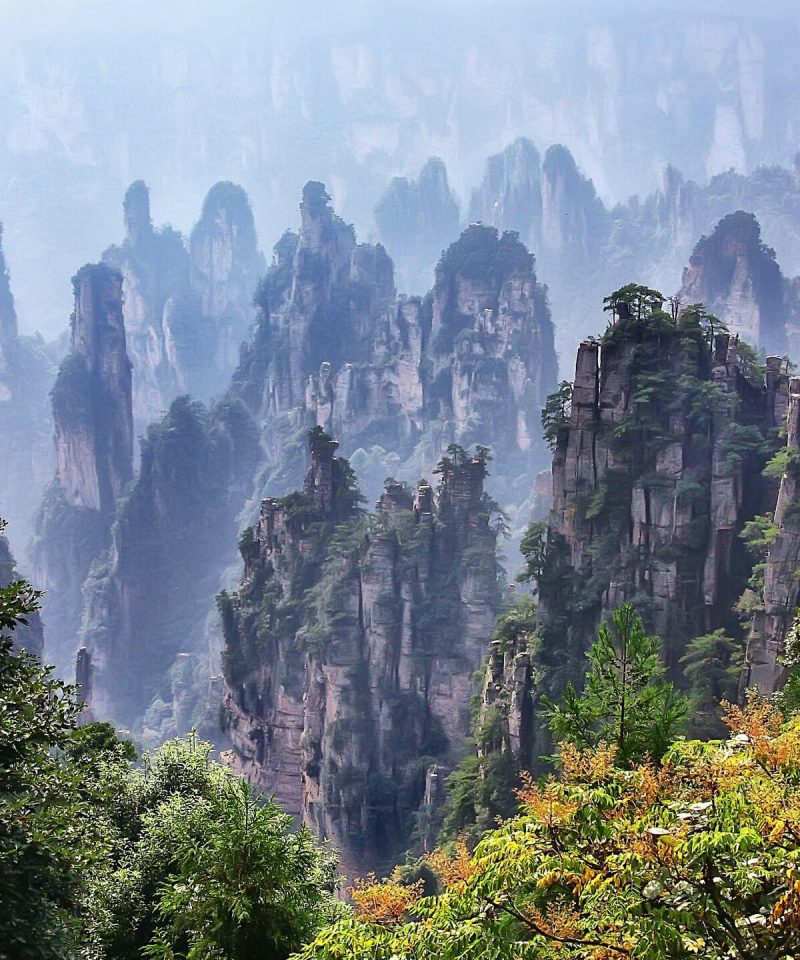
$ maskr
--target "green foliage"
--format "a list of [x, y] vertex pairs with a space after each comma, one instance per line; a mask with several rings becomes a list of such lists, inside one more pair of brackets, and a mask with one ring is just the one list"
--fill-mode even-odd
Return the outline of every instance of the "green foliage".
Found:
[[774, 543], [779, 533], [779, 528], [774, 522], [772, 516], [768, 515], [757, 515], [745, 523], [739, 535], [744, 542], [748, 553], [756, 559], [765, 560], [769, 547]]
[[499, 236], [496, 228], [480, 224], [471, 224], [464, 230], [459, 239], [449, 246], [442, 256], [437, 267], [437, 277], [459, 275], [476, 280], [500, 285], [507, 277], [516, 273], [530, 273], [533, 269], [533, 258], [519, 239], [519, 234], [514, 231], [505, 231]]
[[525, 568], [518, 576], [518, 582], [533, 582], [538, 590], [538, 584], [544, 573], [547, 556], [547, 540], [549, 528], [549, 522], [545, 519], [531, 522], [527, 528], [519, 546], [525, 562]]
[[175, 872], [159, 887], [159, 928], [143, 956], [168, 959], [179, 949], [190, 960], [203, 960], [207, 957], [223, 957], [227, 960], [280, 960], [301, 947], [323, 923], [331, 921], [338, 913], [331, 895], [334, 886], [333, 859], [321, 853], [307, 829], [292, 832], [292, 819], [271, 801], [262, 804], [245, 781], [229, 779], [221, 781], [205, 802], [188, 811], [182, 797], [174, 797], [159, 809], [159, 835], [167, 824], [175, 842]]
[[74, 905], [80, 890], [80, 871], [90, 856], [87, 840], [88, 815], [76, 775], [63, 758], [81, 708], [74, 689], [53, 678], [51, 668], [43, 667], [37, 658], [13, 647], [13, 631], [38, 609], [40, 595], [23, 581], [15, 581], [0, 590], [0, 957], [4, 960], [45, 960], [63, 957], [75, 937]]
[[676, 743], [661, 761], [628, 768], [615, 762], [614, 750], [606, 745], [581, 752], [569, 747], [561, 751], [561, 774], [537, 785], [529, 781], [520, 792], [519, 815], [486, 833], [471, 855], [463, 844], [450, 854], [438, 850], [426, 859], [440, 883], [437, 894], [421, 900], [421, 886], [402, 886], [400, 874], [380, 884], [373, 878], [354, 886], [355, 915], [325, 930], [301, 952], [299, 960], [429, 960], [666, 960], [768, 960], [795, 957], [800, 936], [800, 843], [795, 826], [800, 804], [796, 759], [800, 756], [800, 728], [796, 721], [781, 728], [780, 717], [757, 703], [746, 713], [733, 710], [727, 719], [734, 737], [723, 744]]
[[770, 478], [780, 480], [784, 474], [797, 468], [800, 463], [800, 451], [794, 448], [783, 446], [771, 457], [763, 471], [764, 475]]
[[665, 671], [661, 659], [659, 638], [646, 635], [641, 619], [630, 604], [625, 604], [613, 614], [611, 622], [601, 626], [597, 639], [588, 653], [589, 669], [583, 691], [580, 695], [571, 682], [567, 684], [560, 706], [545, 698], [544, 709], [555, 739], [573, 744], [580, 749], [596, 746], [601, 741], [615, 746], [620, 764], [633, 765], [649, 757], [657, 760], [662, 757], [680, 727], [687, 710], [687, 703], [664, 678]]
[[87, 952], [90, 957], [124, 960], [159, 957], [281, 960], [289, 955], [323, 923], [335, 917], [333, 859], [316, 846], [307, 830], [291, 831], [291, 819], [270, 800], [265, 801], [209, 756], [211, 747], [192, 736], [165, 743], [156, 753], [145, 756], [143, 768], [121, 773], [119, 767], [105, 769], [100, 776], [112, 782], [117, 796], [102, 812], [111, 843], [105, 868], [95, 870], [89, 880], [85, 911]]
[[690, 732], [703, 740], [723, 736], [725, 728], [721, 718], [721, 702], [737, 700], [738, 687], [744, 656], [743, 644], [727, 635], [722, 627], [711, 633], [699, 636], [690, 641], [680, 661], [688, 685], [689, 721]]
[[560, 439], [568, 428], [570, 420], [573, 385], [568, 381], [562, 381], [556, 391], [548, 396], [541, 414], [541, 421], [543, 429], [543, 436], [551, 450], [555, 450]]
[[763, 452], [765, 441], [765, 437], [761, 429], [754, 424], [742, 424], [733, 422], [729, 424], [721, 445], [721, 452], [728, 466], [733, 467], [737, 466], [749, 456]]

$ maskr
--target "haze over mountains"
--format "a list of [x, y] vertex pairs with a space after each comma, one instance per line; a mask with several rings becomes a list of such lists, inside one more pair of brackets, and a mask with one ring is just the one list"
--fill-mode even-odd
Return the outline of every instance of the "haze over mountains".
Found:
[[698, 182], [730, 168], [747, 173], [760, 163], [789, 164], [797, 148], [798, 20], [793, 3], [763, 5], [712, 3], [659, 6], [635, 4], [419, 3], [326, 5], [277, 3], [127, 4], [36, 2], [21, 6], [9, 0], [3, 6], [14, 12], [0, 40], [0, 103], [4, 119], [0, 157], [0, 209], [23, 330], [58, 334], [70, 302], [66, 276], [107, 244], [123, 190], [138, 177], [149, 183], [159, 218], [188, 233], [203, 196], [215, 180], [241, 183], [253, 201], [258, 231], [267, 247], [294, 219], [294, 198], [310, 178], [325, 181], [341, 215], [369, 238], [374, 207], [392, 176], [415, 176], [429, 156], [441, 157], [465, 212], [486, 160], [522, 134], [543, 152], [555, 142], [566, 145], [608, 206], [654, 188], [667, 162]]
[[[800, 356], [800, 21], [792, 5], [673, 4], [644, 11], [626, 2], [559, 6], [475, 3], [352, 4], [341, 18], [323, 6], [264, 10], [258, 4], [136, 5], [110, 13], [104, 4], [33, 4], [0, 39], [0, 102], [6, 110], [0, 164], [0, 510], [11, 522], [0, 538], [2, 583], [23, 572], [46, 591], [42, 613], [21, 640], [80, 683], [88, 717], [112, 722], [146, 748], [196, 727], [228, 753], [228, 761], [338, 848], [347, 870], [388, 869], [410, 849], [427, 849], [445, 828], [446, 777], [458, 775], [467, 828], [510, 809], [519, 772], [536, 772], [551, 745], [543, 704], [583, 677], [586, 652], [599, 625], [627, 600], [661, 639], [665, 671], [698, 705], [690, 729], [708, 736], [719, 728], [718, 701], [755, 683], [769, 695], [781, 687], [799, 587], [800, 380], [792, 374]], [[516, 587], [521, 548], [531, 587]]]

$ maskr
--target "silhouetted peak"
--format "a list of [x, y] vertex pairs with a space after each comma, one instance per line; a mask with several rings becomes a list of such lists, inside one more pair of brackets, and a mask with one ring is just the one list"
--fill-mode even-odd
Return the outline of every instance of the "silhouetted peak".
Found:
[[576, 180], [585, 180], [579, 170], [572, 154], [568, 148], [561, 144], [554, 144], [549, 147], [545, 154], [542, 166], [543, 171], [546, 177], [553, 178], [560, 176]]
[[332, 213], [331, 202], [331, 198], [327, 191], [326, 187], [322, 182], [316, 181], [308, 181], [305, 185], [302, 192], [301, 211], [305, 214], [316, 219], [320, 217], [325, 213]]
[[149, 189], [143, 180], [136, 180], [127, 189], [123, 202], [126, 242], [131, 245], [135, 245], [143, 239], [152, 235], [153, 230], [150, 209], [150, 196]]
[[205, 218], [212, 215], [217, 211], [224, 210], [237, 213], [246, 218], [252, 218], [252, 212], [249, 198], [246, 192], [241, 186], [230, 181], [219, 181], [210, 188], [204, 200], [201, 217]]
[[10, 286], [10, 281], [3, 250], [2, 242], [3, 234], [3, 226], [0, 222], [0, 345], [15, 339], [17, 335], [17, 320], [13, 296]]

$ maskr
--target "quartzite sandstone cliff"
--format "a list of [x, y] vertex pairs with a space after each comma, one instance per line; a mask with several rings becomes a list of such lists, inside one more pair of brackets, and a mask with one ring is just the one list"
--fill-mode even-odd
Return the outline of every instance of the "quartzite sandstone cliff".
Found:
[[345, 873], [388, 867], [412, 841], [415, 821], [419, 824], [430, 768], [452, 766], [458, 759], [468, 732], [472, 674], [482, 660], [499, 604], [492, 507], [483, 491], [485, 463], [459, 449], [443, 460], [437, 490], [422, 481], [416, 489], [388, 481], [375, 513], [368, 517], [359, 511], [349, 465], [334, 455], [338, 444], [318, 429], [311, 439], [311, 463], [302, 493], [263, 501], [259, 522], [241, 542], [246, 571], [238, 592], [220, 601], [225, 632], [225, 719], [239, 768], [340, 849]]

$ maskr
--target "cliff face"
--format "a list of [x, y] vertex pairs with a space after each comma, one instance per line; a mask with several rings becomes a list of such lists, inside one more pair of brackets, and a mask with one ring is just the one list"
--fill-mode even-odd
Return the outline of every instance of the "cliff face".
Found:
[[48, 653], [65, 676], [70, 673], [80, 615], [81, 589], [90, 565], [106, 544], [116, 501], [132, 477], [133, 441], [131, 366], [127, 353], [122, 306], [122, 275], [104, 264], [84, 266], [73, 280], [75, 307], [71, 322], [71, 351], [62, 363], [51, 395], [55, 428], [56, 477], [46, 493], [37, 519], [34, 552], [36, 580], [46, 591], [44, 621], [50, 623]]
[[201, 215], [188, 243], [172, 227], [153, 229], [148, 188], [141, 180], [130, 185], [124, 200], [125, 239], [120, 246], [111, 246], [102, 259], [122, 273], [124, 280], [124, 312], [134, 370], [134, 417], [140, 429], [159, 417], [179, 393], [189, 392], [205, 401], [223, 391], [238, 360], [239, 344], [246, 338], [253, 315], [252, 299], [263, 269], [249, 200], [242, 189], [230, 183], [218, 183], [208, 192]]
[[417, 293], [430, 287], [432, 268], [442, 251], [459, 234], [459, 205], [449, 186], [445, 165], [439, 158], [431, 158], [422, 168], [416, 180], [399, 177], [394, 178], [375, 209], [375, 219], [381, 241], [391, 252], [397, 271], [399, 289], [406, 293]]
[[800, 582], [797, 574], [800, 569], [800, 514], [798, 510], [800, 471], [800, 379], [792, 378], [789, 383], [788, 408], [786, 416], [787, 438], [782, 460], [783, 471], [773, 518], [774, 538], [769, 547], [766, 559], [763, 588], [749, 634], [741, 685], [743, 690], [754, 686], [763, 694], [770, 695], [780, 688], [787, 674], [781, 662], [787, 635], [794, 622], [800, 600]]
[[262, 401], [268, 415], [275, 416], [305, 405], [308, 379], [327, 361], [337, 371], [344, 362], [365, 362], [369, 356], [375, 321], [395, 300], [392, 264], [382, 247], [357, 244], [353, 228], [334, 214], [323, 184], [311, 181], [305, 186], [300, 208], [301, 222], [298, 238], [287, 235], [276, 250], [275, 261], [260, 294], [265, 343], [271, 354]]
[[164, 325], [165, 315], [189, 309], [189, 260], [180, 235], [170, 228], [155, 230], [151, 220], [149, 190], [143, 181], [135, 181], [128, 189], [123, 202], [125, 238], [121, 246], [108, 248], [103, 255], [104, 261], [122, 274], [124, 286], [124, 314], [134, 371], [133, 404], [137, 425], [142, 426], [159, 416], [180, 385], [180, 375], [167, 355]]
[[207, 410], [199, 403], [182, 396], [173, 402], [165, 418], [150, 427], [143, 443], [140, 473], [127, 496], [118, 503], [109, 546], [93, 566], [85, 584], [81, 633], [81, 666], [90, 694], [85, 695], [93, 714], [130, 730], [146, 744], [153, 744], [208, 720], [203, 714], [211, 668], [205, 642], [205, 618], [223, 570], [232, 560], [237, 527], [235, 518], [245, 498], [258, 458], [257, 429], [240, 403], [226, 398]]
[[468, 729], [472, 673], [481, 660], [499, 603], [494, 531], [489, 523], [491, 508], [482, 492], [485, 464], [459, 450], [442, 462], [438, 491], [423, 482], [414, 491], [397, 482], [388, 483], [371, 518], [356, 509], [354, 482], [348, 463], [334, 456], [337, 443], [319, 430], [311, 437], [311, 464], [302, 493], [263, 501], [259, 523], [241, 542], [246, 571], [239, 592], [221, 600], [225, 640], [225, 718], [239, 767], [342, 851], [344, 873], [385, 867], [409, 844], [413, 823], [425, 796], [426, 769], [433, 764], [451, 765], [457, 757]]
[[753, 215], [739, 211], [723, 218], [716, 226], [712, 234], [699, 241], [684, 273], [680, 296], [687, 302], [703, 302], [709, 311], [722, 318], [730, 330], [752, 343], [762, 345], [769, 351], [780, 354], [786, 352], [785, 283], [775, 259], [775, 253], [761, 242], [760, 226]]
[[[590, 644], [596, 625], [624, 601], [631, 601], [642, 610], [649, 627], [664, 639], [667, 663], [675, 676], [685, 642], [705, 631], [735, 623], [731, 609], [745, 586], [751, 569], [738, 536], [745, 521], [755, 516], [767, 495], [761, 472], [785, 410], [787, 378], [775, 360], [766, 385], [741, 351], [736, 336], [715, 335], [686, 315], [668, 335], [619, 314], [601, 342], [584, 342], [578, 353], [569, 422], [560, 433], [553, 463], [553, 503], [548, 534], [556, 554], [573, 572], [572, 602], [575, 613], [567, 635], [581, 654]], [[542, 622], [562, 622], [565, 600], [558, 588], [540, 585]]]
[[201, 316], [212, 319], [214, 326], [214, 345], [213, 358], [217, 383], [226, 385], [238, 362], [240, 344], [248, 338], [254, 317], [253, 297], [267, 264], [259, 250], [252, 210], [246, 193], [242, 188], [229, 182], [221, 182], [212, 187], [205, 199], [200, 219], [192, 231], [189, 242], [192, 268], [192, 286], [198, 298]]
[[[289, 492], [303, 472], [307, 431], [313, 425], [337, 430], [363, 466], [370, 493], [381, 491], [386, 475], [415, 479], [429, 473], [450, 443], [462, 441], [494, 446], [501, 469], [494, 483], [507, 485], [522, 504], [530, 492], [528, 467], [539, 466], [537, 409], [556, 379], [552, 329], [543, 289], [537, 284], [531, 257], [515, 236], [475, 226], [442, 259], [434, 292], [424, 299], [395, 298], [392, 264], [381, 245], [357, 244], [353, 229], [334, 215], [323, 185], [311, 182], [304, 189], [299, 234], [285, 233], [258, 293], [259, 319], [227, 394], [207, 410], [180, 397], [165, 418], [152, 427], [143, 446], [140, 474], [120, 498], [118, 483], [107, 497], [92, 500], [90, 437], [81, 411], [109, 408], [109, 404], [89, 404], [78, 389], [70, 401], [67, 379], [59, 388], [59, 478], [44, 505], [39, 539], [40, 569], [58, 607], [47, 615], [59, 624], [60, 661], [70, 673], [76, 644], [82, 643], [80, 666], [92, 712], [129, 728], [147, 744], [184, 729], [181, 723], [202, 720], [208, 682], [220, 646], [209, 606], [233, 553], [238, 514], [248, 515], [254, 494]], [[127, 209], [128, 253], [153, 236], [147, 211], [133, 194]], [[239, 236], [230, 219], [217, 212], [220, 237]], [[195, 248], [209, 252], [217, 242], [199, 231]], [[215, 309], [222, 309], [226, 287], [221, 280]]]
[[518, 138], [501, 153], [488, 157], [481, 185], [472, 192], [468, 218], [473, 222], [478, 221], [494, 226], [500, 230], [517, 230], [523, 241], [535, 251], [539, 249], [536, 239], [540, 236], [542, 207], [541, 162], [540, 154], [532, 142], [524, 138]]
[[66, 503], [107, 515], [132, 475], [133, 440], [131, 366], [127, 353], [122, 304], [122, 275], [104, 265], [86, 265], [73, 280], [75, 308], [71, 324], [71, 353], [61, 366], [53, 391], [53, 406], [57, 465], [56, 480]]
[[555, 381], [557, 372], [548, 307], [543, 289], [537, 284], [531, 255], [513, 232], [498, 235], [496, 229], [473, 225], [444, 254], [437, 268], [433, 297], [431, 337], [433, 375], [426, 387], [429, 408], [438, 403], [453, 412], [457, 443], [488, 442], [503, 452], [529, 451], [539, 436], [538, 413]]
[[0, 463], [0, 508], [9, 521], [8, 534], [17, 557], [24, 557], [35, 511], [47, 482], [52, 476], [52, 427], [47, 396], [54, 367], [40, 338], [19, 337], [15, 305], [2, 245], [2, 224], [0, 224], [0, 443], [3, 453]]
[[[556, 382], [556, 360], [545, 290], [537, 282], [532, 258], [514, 234], [499, 235], [493, 227], [473, 225], [441, 256], [432, 293], [424, 298], [395, 298], [392, 263], [382, 246], [356, 243], [354, 232], [333, 213], [323, 185], [309, 182], [303, 193], [300, 235], [287, 233], [276, 247], [273, 263], [259, 291], [259, 319], [253, 341], [246, 351], [232, 387], [264, 425], [262, 441], [272, 461], [285, 465], [272, 471], [270, 490], [287, 491], [287, 450], [295, 471], [302, 457], [301, 432], [314, 422], [340, 437], [346, 453], [352, 453], [368, 494], [377, 497], [386, 474], [411, 481], [430, 470], [449, 442], [492, 444], [503, 464], [502, 477], [523, 476], [525, 468], [539, 466], [537, 409]], [[504, 499], [518, 503], [529, 494], [526, 486]]]
[[[732, 637], [743, 637], [735, 607], [755, 571], [742, 536], [746, 523], [773, 509], [776, 488], [762, 473], [770, 453], [780, 447], [779, 433], [789, 408], [789, 444], [796, 444], [793, 395], [783, 361], [771, 357], [762, 372], [733, 335], [716, 333], [709, 315], [691, 308], [677, 316], [664, 313], [650, 291], [627, 287], [612, 297], [613, 319], [603, 337], [585, 342], [579, 347], [572, 393], [548, 412], [548, 432], [553, 444], [553, 505], [548, 521], [531, 528], [524, 549], [538, 592], [536, 609], [520, 607], [498, 627], [485, 670], [481, 707], [476, 733], [480, 768], [498, 767], [498, 795], [481, 806], [479, 786], [473, 788], [475, 822], [503, 811], [495, 805], [511, 794], [515, 770], [536, 768], [540, 756], [552, 748], [537, 705], [542, 694], [557, 698], [568, 680], [580, 679], [598, 625], [625, 601], [633, 603], [650, 631], [662, 637], [665, 661], [673, 681], [684, 684], [682, 657], [693, 639], [722, 628]], [[797, 599], [797, 580], [785, 573], [796, 566], [798, 543], [789, 506], [793, 493], [791, 468], [784, 479], [775, 520], [781, 530], [769, 554], [763, 613], [757, 614], [748, 652], [748, 681], [773, 690], [780, 644]]]

